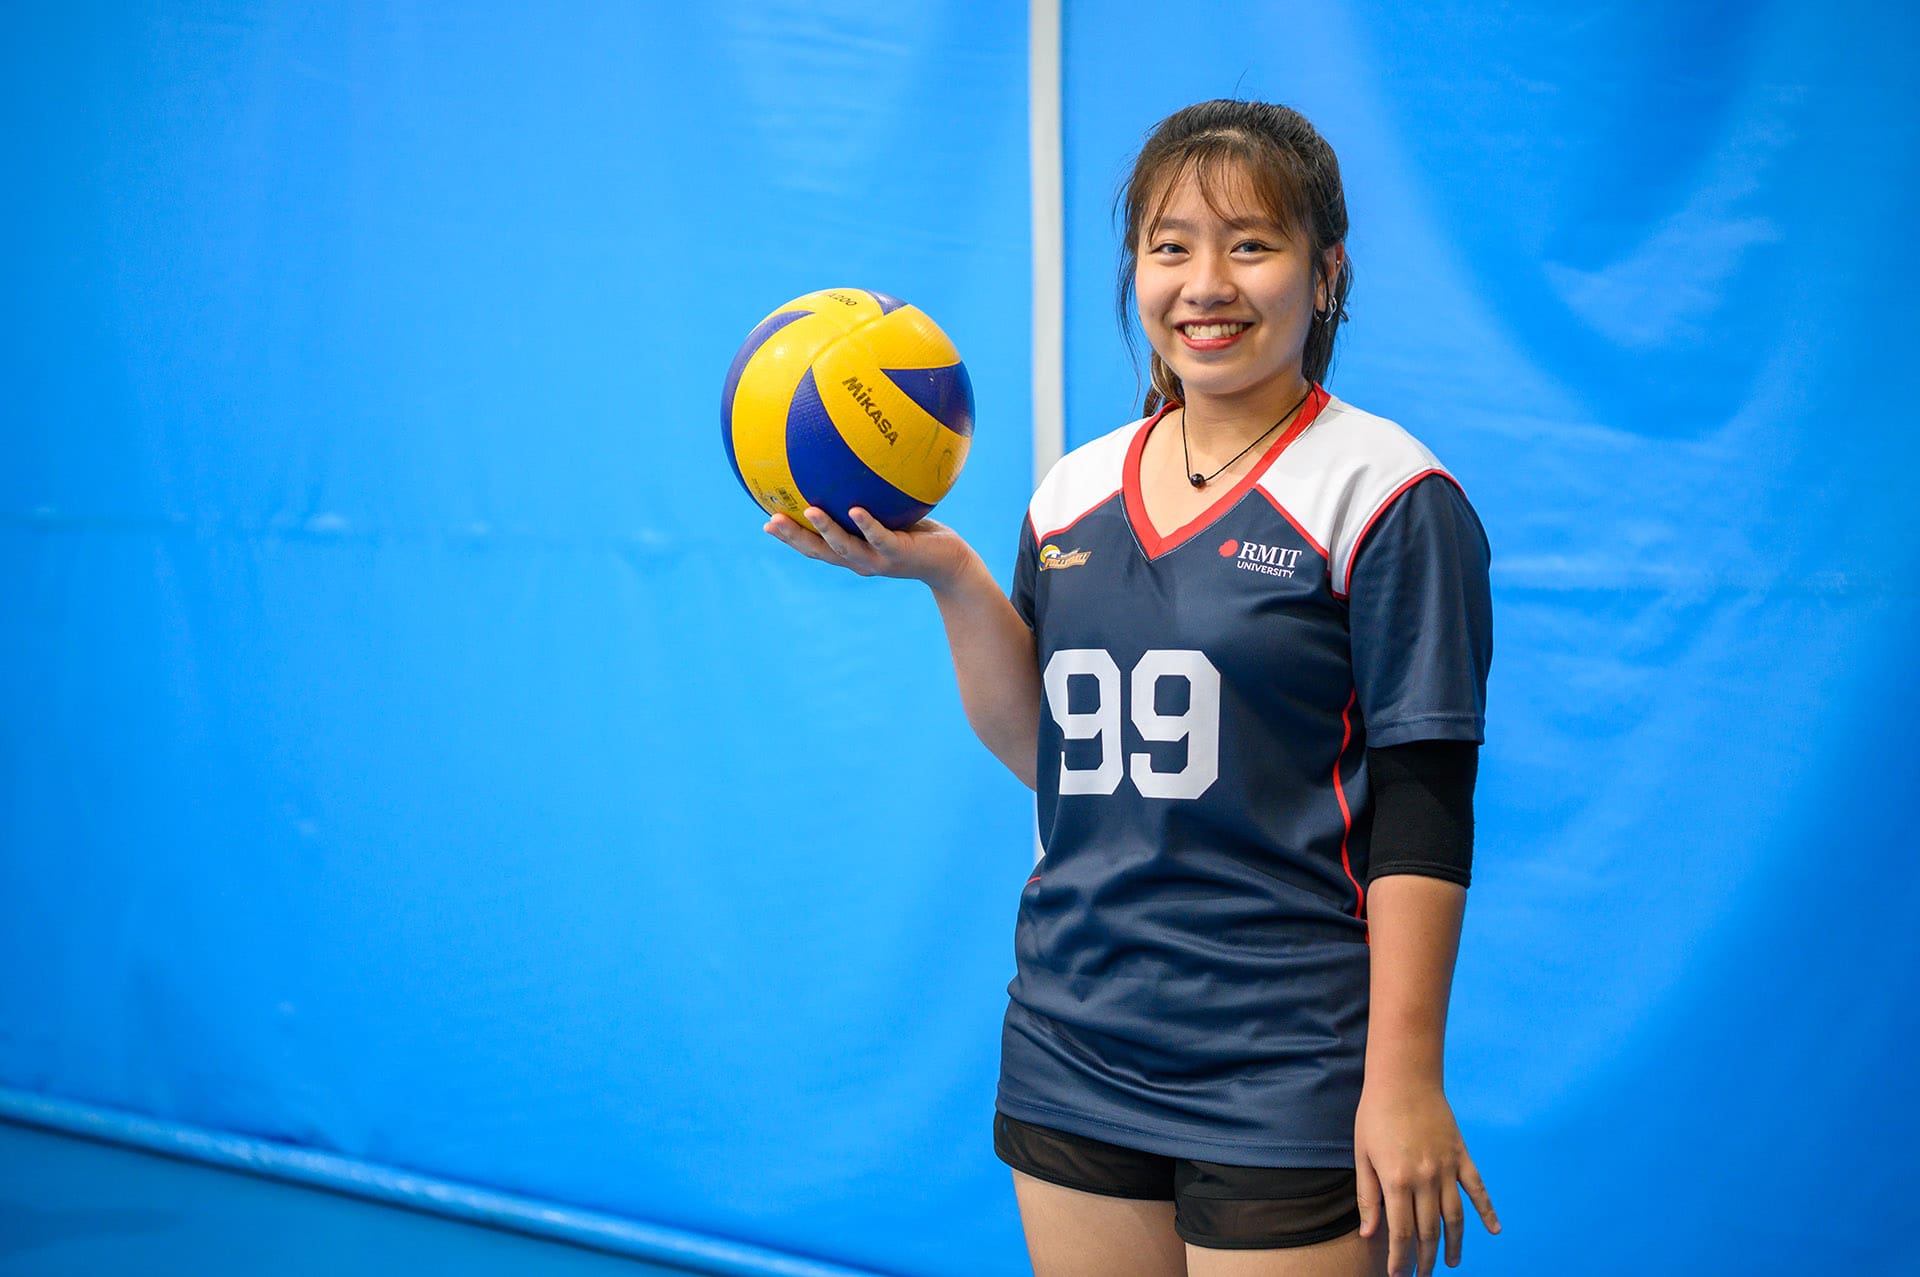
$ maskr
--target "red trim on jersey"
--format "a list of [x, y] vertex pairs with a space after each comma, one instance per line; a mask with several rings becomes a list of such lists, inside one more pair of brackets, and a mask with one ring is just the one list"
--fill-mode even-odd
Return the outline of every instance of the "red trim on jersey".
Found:
[[[1115, 489], [1093, 503], [1067, 523], [1042, 535], [1036, 530], [1035, 535], [1036, 551], [1053, 539], [1062, 535], [1094, 512], [1101, 508], [1120, 493], [1120, 489]], [[1028, 525], [1033, 526], [1031, 508], [1028, 512]]]
[[1154, 528], [1145, 508], [1140, 486], [1140, 465], [1147, 437], [1173, 405], [1167, 405], [1139, 429], [1130, 444], [1123, 468], [1123, 485], [1126, 512], [1137, 539], [1150, 558], [1157, 558], [1186, 542], [1224, 515], [1259, 479], [1293, 441], [1313, 422], [1331, 397], [1318, 383], [1312, 386], [1293, 419], [1247, 474], [1191, 521], [1163, 536]]
[[1366, 521], [1356, 539], [1342, 581], [1342, 588], [1334, 591], [1336, 597], [1343, 599], [1349, 597], [1353, 570], [1361, 549], [1373, 526], [1397, 500], [1403, 494], [1420, 481], [1433, 475], [1440, 475], [1465, 492], [1456, 478], [1443, 469], [1430, 468], [1408, 479], [1388, 496]]
[[1331, 562], [1330, 552], [1281, 504], [1275, 494], [1261, 486], [1259, 490], [1272, 506], [1315, 551], [1325, 560]]
[[1356, 893], [1356, 905], [1353, 917], [1365, 919], [1365, 891], [1353, 874], [1349, 856], [1349, 838], [1352, 827], [1352, 815], [1345, 795], [1341, 772], [1341, 765], [1353, 737], [1350, 715], [1357, 698], [1357, 688], [1354, 688], [1342, 712], [1343, 738], [1333, 769], [1333, 782], [1343, 820], [1341, 851], [1341, 864]]
[[1029, 885], [1040, 880], [1041, 875], [1037, 873], [1028, 880], [1027, 881], [1026, 885]]

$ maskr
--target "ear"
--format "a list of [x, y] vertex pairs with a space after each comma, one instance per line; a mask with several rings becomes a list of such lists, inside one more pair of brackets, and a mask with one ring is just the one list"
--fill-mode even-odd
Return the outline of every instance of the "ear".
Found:
[[1316, 310], [1323, 312], [1336, 302], [1340, 274], [1345, 269], [1346, 259], [1344, 242], [1331, 245], [1322, 255], [1319, 286], [1316, 293]]

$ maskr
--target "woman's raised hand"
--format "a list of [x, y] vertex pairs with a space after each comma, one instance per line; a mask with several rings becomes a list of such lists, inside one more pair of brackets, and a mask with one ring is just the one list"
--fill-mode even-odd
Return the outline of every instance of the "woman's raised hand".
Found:
[[862, 576], [881, 576], [921, 580], [937, 590], [962, 575], [973, 552], [952, 529], [926, 518], [901, 531], [891, 531], [860, 506], [852, 508], [849, 516], [861, 535], [850, 534], [818, 506], [809, 506], [805, 512], [810, 528], [779, 512], [765, 526], [766, 531], [807, 557], [844, 567]]

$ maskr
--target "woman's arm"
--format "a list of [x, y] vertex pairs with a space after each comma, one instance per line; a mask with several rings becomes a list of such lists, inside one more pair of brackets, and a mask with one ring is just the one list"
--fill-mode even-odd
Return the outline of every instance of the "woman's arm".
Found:
[[1441, 1087], [1446, 1019], [1466, 897], [1466, 889], [1437, 878], [1411, 874], [1397, 874], [1375, 880], [1369, 892], [1368, 909], [1371, 956], [1371, 994], [1366, 1082]]
[[849, 534], [817, 507], [807, 510], [811, 530], [782, 514], [767, 522], [766, 530], [804, 555], [868, 576], [878, 575], [921, 580], [931, 588], [945, 625], [958, 685], [968, 721], [983, 744], [1031, 790], [1035, 784], [1040, 684], [1034, 636], [977, 553], [951, 529], [927, 519], [901, 532], [890, 531], [857, 506], [849, 514], [862, 536]]
[[960, 693], [970, 725], [983, 743], [1028, 789], [1036, 788], [1036, 759], [1041, 687], [1034, 636], [977, 554], [956, 580], [931, 586], [945, 625]]
[[1499, 1221], [1444, 1095], [1442, 1074], [1446, 1017], [1465, 904], [1466, 888], [1440, 878], [1398, 873], [1375, 880], [1369, 892], [1371, 995], [1364, 1087], [1354, 1130], [1363, 1236], [1375, 1235], [1383, 1212], [1389, 1232], [1389, 1271], [1396, 1275], [1416, 1272], [1431, 1274], [1444, 1228], [1447, 1266], [1459, 1264], [1464, 1215], [1455, 1183], [1465, 1188], [1490, 1234], [1499, 1232]]

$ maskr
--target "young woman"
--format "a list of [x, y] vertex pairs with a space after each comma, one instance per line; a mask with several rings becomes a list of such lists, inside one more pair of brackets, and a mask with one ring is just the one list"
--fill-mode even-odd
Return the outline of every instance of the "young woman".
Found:
[[813, 508], [809, 528], [777, 515], [767, 530], [805, 555], [859, 572], [924, 580], [941, 608], [969, 721], [985, 745], [1036, 792], [1045, 854], [1022, 897], [995, 1123], [995, 1150], [1012, 1168], [1030, 1252], [1039, 1277], [1246, 1273], [1290, 1277], [1431, 1273], [1439, 1252], [1458, 1264], [1465, 1190], [1489, 1231], [1499, 1226], [1442, 1090], [1443, 1030], [1470, 866], [1472, 792], [1491, 646], [1486, 539], [1461, 490], [1432, 454], [1399, 427], [1329, 396], [1325, 380], [1351, 279], [1343, 192], [1334, 153], [1300, 114], [1268, 104], [1216, 100], [1165, 119], [1145, 143], [1124, 193], [1121, 316], [1134, 312], [1153, 351], [1146, 416], [1071, 453], [1050, 472], [1028, 507], [1011, 600], [973, 549], [932, 520], [895, 534], [856, 509], [856, 537]]

